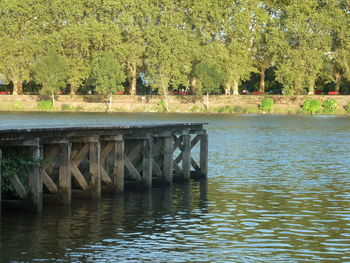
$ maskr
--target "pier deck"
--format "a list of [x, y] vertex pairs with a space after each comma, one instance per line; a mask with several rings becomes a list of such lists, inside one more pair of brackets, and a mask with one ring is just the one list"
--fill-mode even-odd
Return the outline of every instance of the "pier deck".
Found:
[[[27, 175], [9, 174], [0, 171], [0, 189], [2, 183], [10, 184], [15, 191], [18, 197], [16, 201], [2, 200], [4, 204], [15, 204], [23, 209], [38, 212], [42, 212], [43, 200], [52, 200], [56, 203], [69, 204], [74, 197], [85, 197], [93, 199], [99, 199], [103, 193], [120, 193], [124, 191], [125, 185], [132, 185], [140, 189], [148, 190], [156, 183], [162, 185], [170, 185], [175, 180], [188, 181], [191, 175], [206, 177], [208, 164], [208, 137], [206, 131], [203, 127], [204, 123], [172, 123], [166, 124], [129, 125], [117, 126], [85, 126], [75, 127], [71, 126], [26, 128], [0, 129], [0, 165], [1, 160], [5, 161], [10, 152], [16, 151], [37, 161], [29, 167]], [[196, 158], [192, 153], [196, 151]]]

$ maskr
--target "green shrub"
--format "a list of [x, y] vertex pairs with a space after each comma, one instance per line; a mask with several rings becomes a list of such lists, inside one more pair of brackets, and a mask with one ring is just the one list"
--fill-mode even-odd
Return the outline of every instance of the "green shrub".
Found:
[[260, 107], [260, 111], [261, 110], [265, 112], [271, 112], [272, 108], [274, 104], [274, 101], [270, 98], [264, 98], [261, 103]]
[[335, 113], [337, 109], [337, 101], [333, 99], [329, 99], [325, 101], [324, 100], [323, 105], [322, 103], [324, 113]]
[[308, 113], [313, 114], [320, 112], [321, 108], [321, 102], [319, 100], [315, 99], [309, 99], [305, 101], [303, 105], [303, 109], [302, 109], [304, 113]]
[[350, 114], [350, 101], [345, 107], [345, 109], [346, 113]]
[[53, 104], [51, 100], [43, 100], [38, 102], [38, 107], [37, 105], [38, 110], [43, 111], [47, 111], [52, 110], [54, 109]]

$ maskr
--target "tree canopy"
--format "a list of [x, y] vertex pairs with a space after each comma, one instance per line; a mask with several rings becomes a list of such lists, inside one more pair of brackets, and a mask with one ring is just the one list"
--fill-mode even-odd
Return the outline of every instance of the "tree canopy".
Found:
[[[170, 89], [176, 89], [180, 86], [195, 88], [192, 74], [198, 65], [209, 65], [224, 75], [219, 88], [229, 94], [238, 94], [239, 89], [258, 76], [258, 80], [251, 89], [266, 91], [266, 72], [274, 71], [269, 76], [269, 83], [277, 83], [283, 86], [283, 94], [311, 94], [317, 89], [330, 85], [337, 91], [342, 89], [347, 92], [344, 82], [350, 82], [350, 7], [347, 0], [307, 0], [303, 1], [291, 0], [286, 1], [258, 0], [233, 1], [221, 0], [146, 0], [142, 1], [128, 0], [123, 1], [63, 0], [0, 0], [0, 73], [13, 84], [13, 94], [21, 94], [23, 81], [38, 80], [33, 73], [38, 71], [37, 61], [42, 61], [51, 56], [50, 50], [56, 50], [60, 60], [67, 68], [65, 82], [72, 95], [88, 82], [98, 61], [107, 54], [112, 54], [126, 78], [124, 90], [132, 94], [136, 94], [137, 79], [141, 76], [153, 88], [166, 95]], [[95, 91], [99, 93], [99, 85], [95, 84]], [[117, 87], [121, 82], [110, 84]]]

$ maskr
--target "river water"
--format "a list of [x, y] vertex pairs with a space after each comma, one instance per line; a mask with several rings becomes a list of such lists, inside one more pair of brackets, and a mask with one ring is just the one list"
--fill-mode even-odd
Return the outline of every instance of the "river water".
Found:
[[105, 198], [100, 202], [93, 203], [75, 199], [71, 207], [45, 207], [42, 215], [3, 211], [0, 226], [0, 262], [350, 262], [350, 117], [322, 116], [233, 115], [179, 114], [59, 114], [55, 113], [29, 114], [9, 114], [1, 113], [0, 128], [52, 125], [124, 124], [158, 122], [208, 122], [209, 146], [209, 180], [193, 181], [187, 184], [177, 184], [167, 189], [155, 188], [149, 193], [126, 192], [123, 196], [116, 198]]

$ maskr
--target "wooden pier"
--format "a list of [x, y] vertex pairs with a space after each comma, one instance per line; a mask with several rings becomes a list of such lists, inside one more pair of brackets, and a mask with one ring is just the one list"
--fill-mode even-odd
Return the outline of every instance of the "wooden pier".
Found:
[[[164, 185], [170, 185], [175, 180], [188, 181], [191, 176], [206, 177], [208, 164], [208, 137], [202, 123], [173, 123], [168, 124], [120, 126], [56, 127], [5, 129], [0, 129], [0, 165], [7, 152], [15, 149], [38, 161], [28, 168], [28, 174], [24, 179], [17, 174], [6, 175], [7, 184], [11, 184], [18, 197], [16, 201], [8, 200], [0, 200], [4, 205], [13, 206], [36, 212], [42, 212], [43, 200], [66, 205], [71, 203], [72, 199], [82, 197], [94, 199], [99, 199], [103, 193], [115, 194], [123, 192], [126, 185], [130, 185], [139, 189], [148, 190], [155, 184]], [[0, 188], [5, 179], [0, 166]]]

